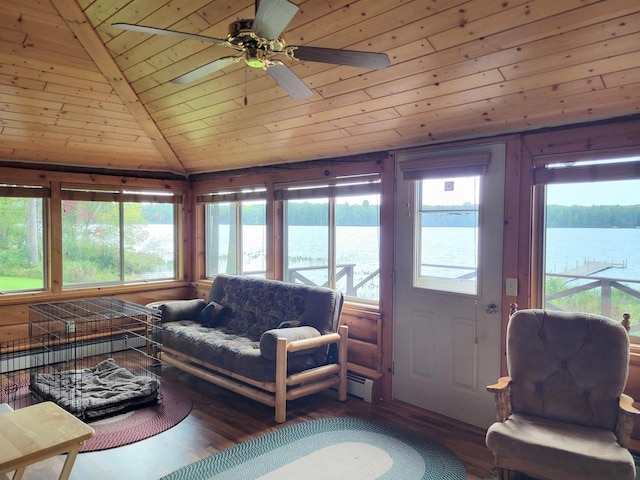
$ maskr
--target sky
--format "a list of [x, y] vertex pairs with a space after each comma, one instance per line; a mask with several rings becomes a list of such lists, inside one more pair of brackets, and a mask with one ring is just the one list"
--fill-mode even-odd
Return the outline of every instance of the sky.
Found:
[[[640, 179], [630, 179], [617, 181], [581, 183], [547, 186], [547, 205], [562, 205], [566, 206], [579, 205], [583, 206], [604, 205], [640, 205]], [[614, 158], [607, 160], [577, 162], [575, 165], [610, 164], [617, 163], [636, 162], [640, 161], [640, 155], [626, 158]]]
[[547, 205], [562, 205], [566, 206], [579, 205], [589, 206], [598, 205], [640, 205], [640, 180], [637, 179], [618, 181], [568, 184], [558, 185], [551, 185], [547, 187]]
[[[577, 205], [583, 206], [604, 205], [640, 205], [640, 179], [618, 181], [585, 183], [553, 184], [547, 186], [547, 204], [568, 206]], [[451, 190], [445, 190], [443, 180], [433, 180], [427, 181], [429, 195], [423, 199], [430, 205], [460, 205], [467, 201], [474, 203], [474, 197], [477, 193], [477, 187], [470, 178], [452, 178], [453, 186]]]

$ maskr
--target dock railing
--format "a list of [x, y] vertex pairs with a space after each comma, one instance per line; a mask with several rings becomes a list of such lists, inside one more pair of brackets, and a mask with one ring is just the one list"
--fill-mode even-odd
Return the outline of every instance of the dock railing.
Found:
[[[379, 276], [380, 270], [376, 269], [357, 282], [355, 273], [356, 264], [349, 263], [336, 265], [337, 269], [335, 276], [336, 284], [344, 279], [345, 283], [344, 294], [348, 297], [355, 298], [359, 298], [359, 291], [375, 280]], [[312, 286], [329, 286], [327, 281], [321, 282], [315, 281], [309, 277], [308, 272], [319, 271], [328, 271], [329, 265], [313, 265], [315, 266], [293, 267], [288, 269], [287, 281], [294, 283], [299, 283]], [[264, 278], [266, 273], [264, 270], [258, 271], [248, 271], [242, 272], [246, 275], [254, 276]]]
[[[592, 312], [611, 318], [622, 318], [622, 312], [618, 311], [621, 309], [625, 312], [633, 309], [634, 305], [640, 312], [640, 281], [628, 279], [589, 275], [577, 275], [571, 272], [567, 273], [546, 273], [546, 278], [558, 278], [565, 279], [565, 285], [570, 282], [576, 281], [577, 285], [545, 295], [545, 308], [555, 310], [563, 310], [553, 302], [560, 299], [568, 298], [583, 292], [594, 291], [600, 290], [600, 312]], [[631, 300], [623, 305], [614, 305], [613, 297], [615, 289], [629, 296]], [[634, 325], [632, 324], [630, 332], [640, 335], [640, 324]]]

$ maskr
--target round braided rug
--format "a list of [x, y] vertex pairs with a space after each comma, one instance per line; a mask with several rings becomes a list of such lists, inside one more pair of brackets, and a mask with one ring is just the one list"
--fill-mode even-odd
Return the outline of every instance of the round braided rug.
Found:
[[249, 478], [258, 478], [266, 480], [310, 480], [323, 479], [357, 480], [368, 479], [393, 480], [467, 480], [465, 465], [446, 447], [437, 441], [416, 431], [386, 422], [372, 421], [349, 417], [312, 420], [288, 426], [241, 443], [182, 468], [163, 478], [162, 480], [245, 480]]
[[113, 417], [107, 421], [99, 421], [88, 424], [95, 430], [96, 435], [85, 443], [80, 452], [88, 452], [108, 449], [130, 444], [153, 436], [165, 431], [181, 422], [190, 412], [192, 408], [192, 403], [190, 399], [169, 385], [163, 384], [161, 388], [162, 396], [162, 402], [155, 405], [137, 409], [127, 413]]

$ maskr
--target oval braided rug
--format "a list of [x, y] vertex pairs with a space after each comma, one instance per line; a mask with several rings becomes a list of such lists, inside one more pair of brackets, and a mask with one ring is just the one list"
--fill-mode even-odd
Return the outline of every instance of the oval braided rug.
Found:
[[161, 388], [162, 396], [162, 403], [147, 407], [137, 409], [131, 412], [117, 416], [104, 423], [100, 421], [88, 424], [95, 430], [96, 435], [85, 443], [80, 452], [86, 452], [102, 450], [118, 447], [140, 441], [165, 431], [181, 422], [190, 412], [192, 408], [192, 401], [178, 390], [164, 383]]
[[205, 458], [165, 476], [162, 480], [243, 480], [252, 479], [275, 480], [345, 480], [350, 479], [367, 480], [372, 479], [399, 480], [467, 480], [465, 466], [447, 447], [423, 434], [391, 423], [372, 421], [349, 417], [314, 420], [291, 425], [241, 443]]

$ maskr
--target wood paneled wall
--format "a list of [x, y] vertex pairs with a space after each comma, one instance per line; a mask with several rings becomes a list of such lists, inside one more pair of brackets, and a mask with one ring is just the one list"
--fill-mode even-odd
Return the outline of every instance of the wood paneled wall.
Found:
[[[104, 295], [113, 295], [141, 303], [162, 299], [206, 297], [211, 283], [204, 278], [204, 240], [203, 219], [195, 202], [195, 193], [224, 186], [276, 182], [284, 179], [305, 180], [324, 177], [326, 172], [333, 174], [350, 174], [376, 171], [381, 173], [383, 180], [383, 200], [381, 208], [381, 298], [380, 308], [348, 304], [345, 309], [342, 321], [350, 327], [349, 361], [351, 369], [371, 378], [380, 378], [383, 386], [381, 396], [385, 399], [392, 399], [390, 367], [393, 357], [393, 197], [394, 188], [393, 165], [386, 153], [384, 155], [360, 156], [333, 162], [311, 162], [284, 169], [253, 169], [231, 173], [207, 174], [191, 179], [189, 201], [184, 209], [183, 246], [184, 275], [180, 281], [163, 284], [48, 292], [23, 295], [4, 295], [0, 297], [0, 340], [20, 338], [26, 335], [29, 303]], [[518, 278], [519, 288], [518, 297], [502, 296], [503, 327], [506, 327], [509, 304], [515, 301], [521, 309], [540, 305], [534, 280], [539, 274], [536, 265], [537, 239], [530, 234], [536, 229], [531, 163], [534, 157], [540, 155], [566, 155], [570, 158], [600, 157], [608, 152], [640, 153], [640, 118], [502, 137], [498, 139], [507, 143], [503, 277]], [[0, 176], [17, 180], [69, 177], [69, 174], [0, 168]], [[640, 345], [633, 345], [627, 392], [640, 398]], [[84, 175], [77, 177], [87, 182], [149, 182], [144, 179]], [[273, 260], [270, 268], [275, 272], [279, 260]], [[456, 142], [456, 146], [472, 144], [477, 141]], [[276, 207], [270, 214], [276, 217], [281, 214]], [[277, 242], [272, 239], [271, 244], [277, 249]]]

